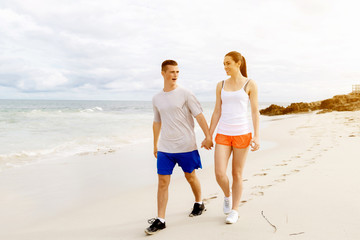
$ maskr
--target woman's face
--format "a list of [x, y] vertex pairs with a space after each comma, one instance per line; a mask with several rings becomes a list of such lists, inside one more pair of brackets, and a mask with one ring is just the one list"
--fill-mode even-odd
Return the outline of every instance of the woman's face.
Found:
[[240, 60], [237, 64], [233, 59], [233, 58], [229, 56], [225, 56], [224, 61], [224, 70], [225, 70], [227, 75], [233, 75], [240, 71]]

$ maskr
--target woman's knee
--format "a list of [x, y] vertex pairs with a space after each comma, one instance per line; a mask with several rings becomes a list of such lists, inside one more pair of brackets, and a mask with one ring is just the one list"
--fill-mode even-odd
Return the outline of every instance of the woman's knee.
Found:
[[216, 180], [219, 181], [220, 181], [227, 178], [226, 172], [222, 171], [215, 171]]
[[233, 181], [242, 181], [242, 173], [237, 171], [235, 172], [233, 171], [232, 173]]

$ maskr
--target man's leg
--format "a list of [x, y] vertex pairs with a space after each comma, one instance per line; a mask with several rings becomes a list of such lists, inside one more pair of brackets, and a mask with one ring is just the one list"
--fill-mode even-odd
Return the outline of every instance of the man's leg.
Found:
[[192, 190], [195, 197], [195, 202], [201, 202], [201, 187], [200, 182], [197, 177], [194, 169], [192, 172], [193, 173], [189, 173], [185, 172], [185, 176], [187, 180], [190, 185]]
[[198, 216], [202, 214], [206, 209], [204, 204], [201, 199], [201, 187], [200, 182], [197, 177], [194, 169], [191, 173], [189, 173], [185, 172], [185, 176], [191, 187], [195, 198], [195, 202], [191, 213], [188, 215], [191, 217]]
[[168, 189], [170, 181], [171, 175], [162, 175], [158, 174], [158, 191], [157, 195], [158, 213], [158, 217], [164, 219], [165, 219], [166, 205], [167, 207], [168, 197]]

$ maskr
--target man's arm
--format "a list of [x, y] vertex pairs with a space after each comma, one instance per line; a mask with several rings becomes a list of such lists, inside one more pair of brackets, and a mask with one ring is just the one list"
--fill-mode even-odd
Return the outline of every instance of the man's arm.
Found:
[[214, 110], [212, 116], [210, 124], [210, 133], [211, 137], [212, 137], [215, 131], [216, 127], [218, 124], [219, 120], [221, 116], [221, 95], [222, 85], [222, 81], [218, 83], [216, 89], [216, 101]]
[[211, 137], [208, 125], [204, 116], [202, 113], [201, 113], [196, 116], [196, 119], [204, 134], [205, 135], [205, 139], [202, 144], [205, 148], [206, 149], [211, 149], [212, 145], [213, 147], [212, 137]]
[[153, 132], [154, 146], [153, 144], [154, 148], [154, 152], [153, 152], [156, 159], [157, 157], [157, 146], [160, 133], [161, 127], [161, 122], [155, 122], [154, 120], [153, 125]]

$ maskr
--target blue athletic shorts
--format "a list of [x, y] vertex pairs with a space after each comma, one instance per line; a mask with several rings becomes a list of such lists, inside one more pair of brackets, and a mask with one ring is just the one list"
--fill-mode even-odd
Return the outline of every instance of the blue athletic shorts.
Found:
[[183, 171], [188, 173], [192, 173], [194, 169], [202, 168], [200, 157], [198, 150], [193, 150], [195, 151], [180, 153], [169, 153], [157, 151], [157, 171], [159, 175], [171, 175], [176, 164], [176, 163], [181, 167]]

